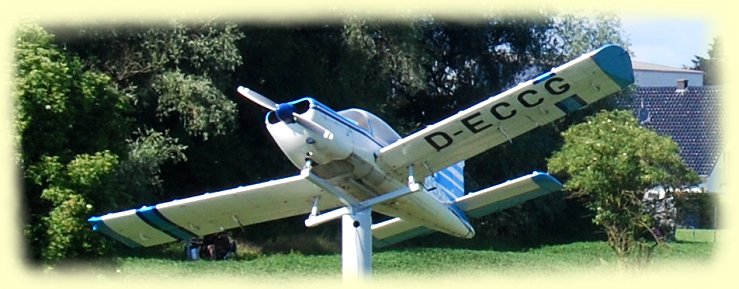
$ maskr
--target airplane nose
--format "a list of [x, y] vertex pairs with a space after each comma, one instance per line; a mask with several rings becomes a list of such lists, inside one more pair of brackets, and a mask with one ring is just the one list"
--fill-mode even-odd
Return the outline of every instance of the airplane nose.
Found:
[[296, 110], [295, 106], [291, 104], [288, 103], [278, 104], [276, 111], [275, 111], [278, 119], [283, 122], [288, 123], [294, 123], [296, 118], [292, 117]]

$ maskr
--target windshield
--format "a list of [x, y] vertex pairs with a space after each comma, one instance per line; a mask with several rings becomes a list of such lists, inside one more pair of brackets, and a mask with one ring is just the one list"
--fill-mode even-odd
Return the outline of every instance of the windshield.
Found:
[[378, 117], [366, 111], [359, 109], [346, 109], [337, 113], [342, 116], [352, 120], [360, 127], [364, 129], [377, 139], [382, 141], [386, 145], [390, 144], [400, 139], [400, 136], [386, 123]]

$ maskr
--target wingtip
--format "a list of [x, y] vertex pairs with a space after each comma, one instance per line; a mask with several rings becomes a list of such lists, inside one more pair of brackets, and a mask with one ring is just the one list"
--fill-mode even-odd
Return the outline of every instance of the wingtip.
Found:
[[633, 83], [634, 83], [634, 77], [631, 59], [628, 52], [620, 46], [610, 44], [602, 47], [593, 52], [591, 56], [597, 65], [618, 85], [623, 88]]
[[100, 217], [95, 216], [88, 219], [87, 222], [92, 226], [92, 230], [96, 232], [98, 232], [100, 229], [100, 224], [103, 223], [102, 218]]
[[547, 173], [541, 172], [534, 172], [534, 175], [532, 179], [535, 183], [539, 184], [543, 188], [545, 188], [550, 191], [555, 191], [560, 190], [564, 188], [564, 186], [558, 179], [551, 175]]

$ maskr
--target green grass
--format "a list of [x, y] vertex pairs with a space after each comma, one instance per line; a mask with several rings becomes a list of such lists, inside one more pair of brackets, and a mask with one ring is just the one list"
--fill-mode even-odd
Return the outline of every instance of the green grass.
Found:
[[[521, 251], [509, 251], [427, 248], [385, 250], [377, 252], [373, 255], [373, 269], [375, 278], [392, 277], [446, 276], [458, 274], [503, 274], [534, 273], [539, 275], [617, 269], [617, 263], [614, 255], [605, 242], [580, 242], [562, 245], [553, 245]], [[208, 261], [188, 261], [157, 258], [127, 257], [97, 265], [92, 270], [99, 277], [117, 276], [126, 278], [145, 279], [159, 279], [189, 277], [233, 277], [249, 279], [273, 280], [311, 277], [316, 278], [341, 278], [340, 254], [304, 256], [299, 253], [282, 254], [263, 255], [250, 260]], [[650, 266], [668, 265], [676, 262], [688, 264], [702, 263], [710, 260], [714, 244], [710, 242], [700, 242], [678, 241], [656, 251]], [[59, 268], [59, 274], [64, 269]]]
[[676, 239], [680, 241], [691, 242], [714, 242], [720, 238], [721, 232], [717, 230], [705, 229], [678, 229], [676, 232]]

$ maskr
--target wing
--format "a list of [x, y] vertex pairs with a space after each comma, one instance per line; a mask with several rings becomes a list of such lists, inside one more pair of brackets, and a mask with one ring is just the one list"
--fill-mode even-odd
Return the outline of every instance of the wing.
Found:
[[[511, 180], [486, 189], [457, 198], [453, 204], [466, 213], [467, 217], [478, 218], [517, 205], [534, 198], [557, 191], [562, 190], [562, 184], [553, 177], [545, 173], [536, 172]], [[379, 247], [389, 245], [415, 237], [435, 232], [421, 225], [395, 218], [372, 226], [373, 232], [374, 244]]]
[[193, 237], [205, 235], [232, 228], [308, 213], [311, 209], [315, 197], [320, 197], [320, 205], [319, 209], [323, 210], [338, 206], [339, 202], [329, 194], [324, 192], [301, 175], [288, 178], [206, 194], [126, 211], [91, 218], [87, 220], [93, 225], [93, 230], [101, 232], [131, 247], [151, 246], [178, 240], [188, 240]]
[[549, 72], [484, 101], [455, 115], [415, 133], [381, 149], [377, 156], [378, 162], [401, 177], [409, 165], [415, 165], [415, 179], [421, 179], [431, 173], [478, 154], [542, 125], [550, 122], [620, 90], [633, 82], [633, 73], [628, 52], [617, 46], [606, 46], [553, 69]]

